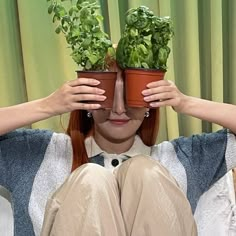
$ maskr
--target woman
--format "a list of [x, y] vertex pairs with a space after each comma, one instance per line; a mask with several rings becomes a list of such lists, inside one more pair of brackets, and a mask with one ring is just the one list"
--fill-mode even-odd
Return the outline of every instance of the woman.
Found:
[[[25, 131], [9, 134], [1, 138], [1, 149], [0, 166], [3, 171], [0, 177], [0, 183], [12, 191], [15, 216], [15, 235], [28, 235], [39, 234], [41, 228], [46, 200], [64, 181], [71, 171], [77, 169], [73, 173], [51, 199], [49, 203], [42, 235], [72, 235], [76, 233], [82, 235], [144, 235], [156, 235], [158, 230], [162, 232], [178, 232], [174, 235], [197, 235], [191, 210], [194, 212], [199, 198], [215, 182], [229, 170], [236, 165], [235, 151], [235, 136], [225, 130], [216, 133], [177, 139], [171, 142], [165, 142], [160, 145], [151, 147], [156, 139], [158, 123], [158, 110], [143, 108], [129, 108], [124, 105], [123, 79], [119, 70], [116, 85], [116, 90], [112, 109], [104, 111], [93, 105], [79, 102], [85, 100], [99, 101], [105, 98], [99, 92], [104, 92], [90, 86], [88, 80], [80, 79], [68, 83], [67, 88], [70, 92], [72, 100], [77, 101], [73, 108], [90, 111], [78, 111], [72, 112], [68, 129], [68, 133], [71, 137], [73, 148], [73, 156], [70, 139], [62, 134], [53, 134], [47, 131]], [[178, 112], [187, 114], [225, 126], [235, 133], [236, 126], [233, 118], [236, 114], [236, 107], [232, 105], [216, 103], [183, 95], [170, 81], [159, 81], [148, 85], [148, 89], [143, 92], [144, 98], [154, 108], [167, 105], [171, 106]], [[75, 169], [88, 161], [100, 164], [111, 170], [114, 174], [97, 165], [87, 164]], [[9, 147], [17, 141], [17, 147], [9, 152]], [[191, 209], [185, 197], [186, 194], [191, 204]], [[143, 157], [143, 154], [149, 154], [152, 158]], [[136, 187], [130, 192], [134, 182]], [[151, 219], [149, 211], [155, 215]], [[151, 176], [158, 176], [158, 178], [148, 178]], [[76, 232], [78, 224], [80, 232]], [[21, 212], [27, 212], [22, 217]], [[74, 222], [73, 215], [77, 214]], [[140, 156], [132, 158], [135, 154]]]

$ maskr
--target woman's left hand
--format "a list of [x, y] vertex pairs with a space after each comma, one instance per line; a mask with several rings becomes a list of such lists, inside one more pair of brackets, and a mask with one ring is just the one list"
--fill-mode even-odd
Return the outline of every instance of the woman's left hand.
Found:
[[179, 90], [173, 82], [168, 80], [159, 80], [161, 81], [156, 81], [148, 84], [146, 89], [141, 92], [144, 96], [144, 100], [150, 104], [150, 106], [154, 108], [166, 106], [172, 106], [175, 111], [180, 113], [188, 97], [179, 91]]

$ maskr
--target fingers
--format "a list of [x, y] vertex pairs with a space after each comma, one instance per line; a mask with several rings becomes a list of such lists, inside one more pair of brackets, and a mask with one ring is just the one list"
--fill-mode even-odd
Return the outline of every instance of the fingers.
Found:
[[93, 87], [85, 85], [80, 85], [82, 86], [71, 87], [71, 92], [74, 94], [96, 94], [101, 95], [105, 93], [105, 90], [95, 87]]
[[96, 102], [97, 101], [104, 101], [106, 98], [107, 97], [103, 95], [89, 94], [75, 94], [77, 95], [73, 95], [73, 99], [71, 99], [75, 102], [93, 101], [94, 101], [95, 104]]
[[156, 108], [160, 107], [169, 106], [175, 107], [177, 103], [175, 99], [170, 99], [166, 100], [160, 100], [154, 101], [149, 104], [150, 106], [151, 107]]
[[[74, 94], [92, 94], [97, 95], [95, 94], [101, 95], [105, 93], [105, 90], [101, 89], [97, 87], [96, 86], [100, 84], [100, 81], [97, 80], [92, 78], [79, 78], [74, 80], [68, 81], [65, 85], [65, 90], [67, 90], [71, 93]], [[85, 96], [82, 96], [83, 100], [87, 100], [83, 97]]]
[[169, 93], [176, 90], [175, 89], [174, 87], [167, 86], [163, 86], [161, 87], [157, 87], [149, 89], [143, 91], [142, 93], [144, 96], [148, 96], [155, 95], [163, 93]]
[[144, 96], [144, 100], [149, 103], [151, 107], [172, 106], [176, 106], [181, 103], [181, 99], [183, 94], [180, 92], [172, 81], [165, 80], [161, 80], [161, 81], [152, 82], [147, 85], [147, 89], [143, 90], [142, 93]]
[[100, 82], [94, 79], [90, 78], [81, 78], [69, 81], [62, 86], [54, 95], [54, 100], [59, 100], [61, 106], [57, 106], [64, 112], [68, 112], [73, 110], [84, 109], [98, 109], [102, 106], [98, 103], [105, 100], [107, 96], [104, 96], [105, 90], [101, 89], [97, 87], [96, 86], [100, 84]]
[[148, 84], [147, 83], [147, 88], [154, 88], [160, 86], [168, 86], [175, 85], [172, 81], [168, 80], [160, 80], [158, 81], [152, 82]]
[[59, 90], [59, 94], [53, 94], [51, 97], [51, 104], [53, 104], [53, 108], [60, 114], [67, 112], [70, 112], [74, 110], [87, 110], [98, 109], [102, 106], [98, 103], [106, 99], [106, 97], [102, 95], [90, 94], [73, 94], [69, 92], [60, 92]]
[[[106, 99], [106, 96], [102, 95], [105, 91], [94, 87], [83, 86], [80, 86], [76, 87], [71, 87], [66, 91], [64, 93], [65, 100], [67, 99], [67, 104], [74, 103], [76, 104], [72, 104], [78, 109], [91, 109], [94, 107], [87, 106], [85, 106], [85, 102], [89, 101], [91, 102], [92, 101], [95, 105], [97, 101], [98, 102], [103, 101]], [[95, 108], [97, 109], [98, 107], [97, 105]]]
[[160, 93], [155, 94], [145, 97], [144, 96], [144, 100], [147, 102], [158, 101], [162, 101], [171, 99], [177, 96], [178, 95], [173, 92], [162, 92]]
[[144, 96], [145, 95], [149, 95], [154, 93], [164, 91], [162, 92], [169, 91], [170, 91], [170, 89], [176, 88], [176, 87], [172, 81], [164, 80], [159, 80], [161, 81], [157, 81], [147, 84], [147, 89], [146, 89], [142, 92]]
[[[64, 85], [64, 89], [69, 93], [74, 94], [79, 94], [83, 95], [81, 97], [83, 101], [86, 100], [90, 100], [91, 98], [91, 96], [83, 96], [84, 94], [91, 95], [91, 94], [96, 95], [103, 95], [105, 92], [105, 90], [99, 88], [94, 85], [98, 85], [101, 83], [97, 80], [88, 78], [80, 78], [78, 79], [72, 80], [68, 82]], [[100, 96], [94, 96], [96, 97], [92, 97], [99, 101], [101, 100], [103, 96], [99, 97]]]
[[77, 102], [73, 103], [71, 107], [70, 106], [70, 111], [77, 110], [93, 110], [100, 109], [101, 107], [101, 105], [100, 104], [96, 104], [82, 103], [75, 103]]
[[171, 98], [173, 95], [173, 93], [175, 93], [178, 91], [175, 85], [171, 82], [162, 80], [163, 81], [158, 81], [150, 83], [147, 86], [148, 88], [142, 91], [142, 93], [145, 97], [145, 101], [150, 102], [150, 101], [159, 100], [163, 99], [162, 100]]
[[72, 87], [78, 86], [81, 85], [96, 86], [100, 84], [100, 81], [97, 80], [92, 78], [78, 78], [67, 82], [68, 85]]

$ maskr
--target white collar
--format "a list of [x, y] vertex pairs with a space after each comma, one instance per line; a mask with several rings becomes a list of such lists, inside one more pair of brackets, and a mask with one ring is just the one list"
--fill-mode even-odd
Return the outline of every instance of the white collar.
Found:
[[[139, 154], [148, 155], [150, 155], [151, 151], [151, 147], [147, 146], [142, 142], [141, 138], [137, 135], [136, 134], [134, 142], [130, 149], [126, 152], [121, 154], [117, 154], [118, 156], [121, 155], [123, 156], [124, 155], [131, 157], [132, 157]], [[107, 156], [114, 156], [114, 154], [111, 154], [107, 153], [99, 147], [92, 136], [91, 136], [87, 138], [86, 137], [85, 144], [86, 150], [89, 158], [97, 155], [102, 153], [106, 155]]]

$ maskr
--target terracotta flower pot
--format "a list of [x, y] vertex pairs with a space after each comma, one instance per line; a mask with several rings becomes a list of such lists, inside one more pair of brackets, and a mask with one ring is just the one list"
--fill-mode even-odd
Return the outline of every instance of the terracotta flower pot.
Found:
[[92, 103], [96, 103], [101, 104], [101, 107], [104, 108], [111, 108], [113, 104], [114, 93], [115, 85], [117, 74], [117, 72], [105, 71], [77, 71], [77, 74], [78, 78], [92, 78], [96, 79], [100, 81], [100, 83], [97, 87], [102, 89], [106, 91], [105, 92], [104, 95], [107, 97], [105, 101], [99, 101], [101, 102], [93, 101], [87, 101], [85, 102]]
[[149, 107], [149, 104], [143, 100], [144, 97], [141, 92], [145, 89], [147, 88], [147, 84], [151, 82], [152, 82], [164, 79], [165, 71], [148, 69], [126, 69], [125, 72], [125, 86], [126, 102], [128, 106], [133, 107]]

